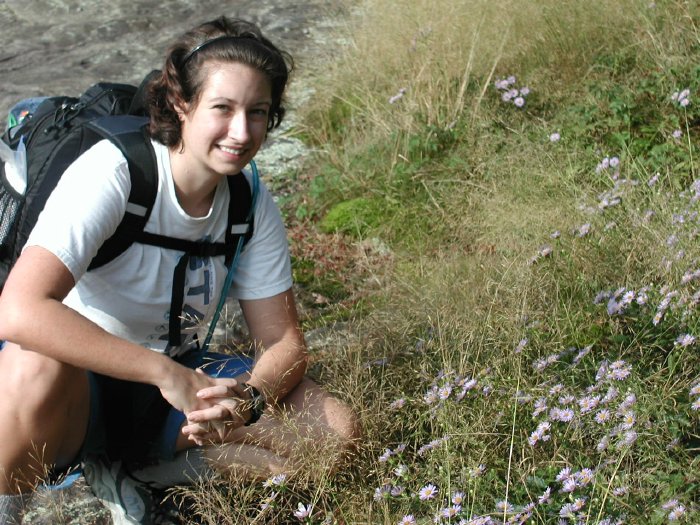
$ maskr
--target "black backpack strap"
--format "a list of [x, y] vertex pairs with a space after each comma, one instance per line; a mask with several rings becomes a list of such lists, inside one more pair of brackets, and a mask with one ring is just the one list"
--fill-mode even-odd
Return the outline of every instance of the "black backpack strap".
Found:
[[157, 163], [153, 149], [145, 127], [148, 122], [147, 118], [125, 115], [97, 119], [87, 124], [93, 131], [110, 140], [118, 147], [127, 160], [131, 182], [131, 188], [124, 217], [112, 236], [106, 240], [90, 264], [89, 269], [97, 268], [113, 260], [122, 253], [134, 242], [136, 234], [143, 231], [151, 212], [157, 193]]
[[243, 172], [236, 175], [227, 177], [230, 197], [229, 201], [228, 218], [226, 238], [226, 244], [229, 249], [226, 255], [226, 266], [229, 267], [231, 263], [237, 247], [239, 237], [244, 236], [244, 243], [248, 242], [252, 236], [254, 227], [254, 214], [249, 214], [252, 204], [252, 199], [251, 188]]
[[143, 232], [139, 235], [138, 242], [143, 242], [185, 252], [178, 262], [174, 271], [170, 311], [169, 316], [169, 332], [168, 341], [171, 346], [178, 346], [182, 344], [181, 329], [182, 312], [184, 303], [185, 281], [187, 266], [192, 256], [200, 257], [225, 255], [225, 264], [228, 268], [231, 264], [237, 248], [239, 238], [244, 235], [247, 242], [252, 234], [252, 213], [250, 222], [247, 221], [252, 202], [251, 189], [244, 175], [241, 173], [227, 178], [230, 197], [227, 218], [226, 234], [224, 243], [189, 242]]

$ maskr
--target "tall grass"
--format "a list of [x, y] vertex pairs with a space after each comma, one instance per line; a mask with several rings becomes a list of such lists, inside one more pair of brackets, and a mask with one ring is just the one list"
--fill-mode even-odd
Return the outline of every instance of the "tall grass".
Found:
[[[362, 293], [362, 302], [347, 311], [355, 337], [336, 350], [315, 355], [314, 372], [329, 388], [356, 407], [366, 435], [355, 466], [336, 478], [287, 498], [264, 520], [316, 523], [636, 523], [699, 522], [700, 377], [698, 301], [700, 269], [697, 144], [700, 32], [700, 9], [694, 2], [633, 0], [542, 0], [527, 2], [466, 0], [366, 1], [353, 6], [339, 49], [334, 48], [304, 118], [305, 137], [319, 149], [304, 196], [304, 217], [313, 217], [321, 230], [342, 232], [366, 256], [368, 243], [383, 247], [381, 259], [360, 258], [345, 267], [344, 279]], [[309, 246], [294, 244], [296, 270], [324, 272], [317, 245]], [[310, 517], [294, 518], [297, 501], [316, 505]], [[520, 91], [504, 102], [502, 81]], [[689, 106], [671, 96], [690, 88]], [[324, 292], [318, 279], [306, 284]]]

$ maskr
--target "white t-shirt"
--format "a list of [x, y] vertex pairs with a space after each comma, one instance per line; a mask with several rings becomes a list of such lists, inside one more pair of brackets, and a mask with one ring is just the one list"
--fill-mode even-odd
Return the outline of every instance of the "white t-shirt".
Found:
[[[103, 243], [116, 229], [124, 214], [131, 185], [126, 159], [114, 145], [105, 140], [92, 147], [69, 167], [50, 196], [26, 244], [41, 246], [56, 255], [73, 275], [76, 285], [64, 300], [66, 304], [113, 334], [149, 348], [174, 355], [192, 347], [194, 333], [202, 341], [217, 305], [227, 272], [223, 257], [201, 258], [192, 257], [187, 269], [182, 324], [182, 346], [168, 349], [168, 325], [174, 269], [183, 252], [133, 242], [124, 253], [104, 266], [87, 272], [90, 262]], [[286, 232], [278, 209], [267, 189], [261, 182], [256, 204], [253, 235], [241, 253], [230, 296], [239, 299], [255, 299], [269, 297], [290, 289], [292, 282]], [[211, 210], [206, 217], [191, 217], [179, 205], [175, 192], [167, 147], [153, 140], [158, 167], [158, 193], [145, 231], [187, 240], [224, 242], [229, 200], [228, 183], [224, 180], [218, 185]]]

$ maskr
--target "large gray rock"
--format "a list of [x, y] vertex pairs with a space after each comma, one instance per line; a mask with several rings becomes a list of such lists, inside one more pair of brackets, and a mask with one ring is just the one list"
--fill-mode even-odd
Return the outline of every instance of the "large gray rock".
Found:
[[311, 41], [317, 23], [331, 14], [328, 10], [333, 3], [319, 0], [296, 1], [292, 0], [242, 0], [225, 2], [208, 0], [112, 0], [90, 1], [68, 0], [4, 0], [0, 5], [0, 112], [4, 115], [15, 102], [24, 97], [57, 94], [76, 94], [95, 82], [106, 79], [137, 84], [145, 73], [160, 66], [166, 44], [175, 36], [200, 22], [222, 15], [246, 18], [259, 24], [275, 42], [294, 53], [303, 53]]

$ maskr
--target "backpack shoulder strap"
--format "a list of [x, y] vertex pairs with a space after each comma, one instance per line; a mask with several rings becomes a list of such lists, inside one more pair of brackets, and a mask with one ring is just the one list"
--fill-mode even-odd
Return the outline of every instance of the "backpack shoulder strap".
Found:
[[[227, 298], [236, 270], [239, 257], [245, 243], [253, 236], [254, 218], [260, 182], [256, 162], [251, 159], [252, 179], [252, 189], [242, 173], [235, 177], [229, 177], [229, 188], [232, 193], [230, 202], [234, 201], [233, 191], [238, 187], [246, 190], [237, 192], [245, 194], [243, 198], [247, 201], [247, 207], [242, 207], [234, 212], [229, 207], [229, 232], [237, 231], [235, 242], [230, 244], [235, 247], [232, 258], [228, 266], [228, 271], [217, 306], [204, 341], [200, 348], [203, 352], [207, 351], [222, 310]], [[232, 224], [231, 217], [235, 216], [239, 218], [245, 215], [245, 224]], [[232, 182], [231, 179], [242, 177], [245, 186], [236, 186], [242, 182]], [[245, 225], [245, 231], [241, 231]]]
[[148, 119], [129, 115], [121, 115], [96, 119], [87, 125], [95, 132], [112, 141], [120, 150], [127, 159], [131, 182], [131, 188], [125, 214], [116, 231], [100, 248], [90, 265], [89, 269], [97, 268], [113, 260], [127, 249], [135, 240], [134, 232], [142, 232], [148, 220], [157, 194], [157, 163], [152, 145], [145, 129]]
[[247, 243], [252, 236], [254, 225], [254, 213], [250, 213], [253, 206], [253, 197], [251, 187], [243, 172], [236, 175], [227, 177], [228, 186], [230, 195], [228, 213], [226, 236], [227, 253], [226, 254], [226, 266], [230, 267], [233, 257], [234, 257], [239, 237], [243, 236], [243, 244]]

